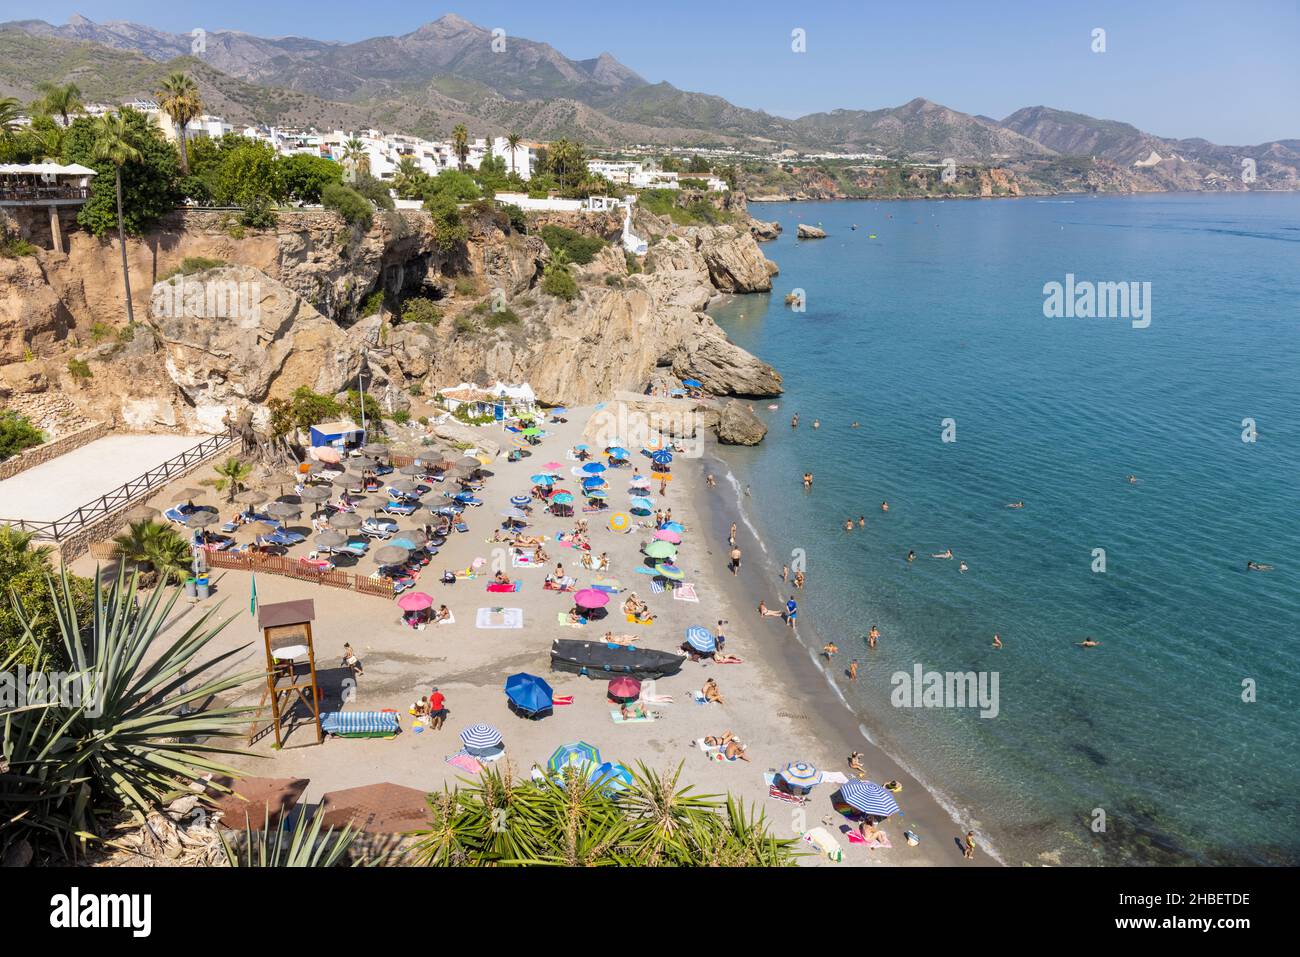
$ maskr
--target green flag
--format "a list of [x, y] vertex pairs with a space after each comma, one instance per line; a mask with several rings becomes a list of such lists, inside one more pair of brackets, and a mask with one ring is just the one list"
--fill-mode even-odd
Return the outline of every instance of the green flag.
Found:
[[250, 591], [249, 612], [251, 616], [256, 614], [258, 602], [255, 573], [253, 573], [251, 579]]

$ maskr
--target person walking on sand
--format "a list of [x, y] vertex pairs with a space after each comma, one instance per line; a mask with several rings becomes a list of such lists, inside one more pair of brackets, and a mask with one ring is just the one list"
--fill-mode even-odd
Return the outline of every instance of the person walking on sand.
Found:
[[364, 675], [362, 664], [360, 660], [353, 650], [351, 644], [345, 642], [343, 647], [342, 662], [342, 666], [348, 668], [353, 675], [359, 677]]
[[737, 528], [737, 523], [733, 522], [730, 527], [729, 536], [729, 545], [733, 546], [736, 544]]
[[788, 564], [784, 564], [782, 568], [782, 580], [785, 584], [788, 580], [789, 572], [789, 568]]
[[741, 563], [742, 550], [737, 546], [733, 546], [730, 552], [730, 566], [733, 576], [737, 576]]
[[965, 836], [964, 843], [964, 848], [963, 855], [966, 860], [974, 860], [976, 845], [974, 830], [968, 830]]

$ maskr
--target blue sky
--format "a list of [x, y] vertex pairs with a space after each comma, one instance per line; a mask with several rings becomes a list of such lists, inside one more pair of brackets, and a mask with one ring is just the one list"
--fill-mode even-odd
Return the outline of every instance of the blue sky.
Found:
[[[1019, 107], [1042, 104], [1132, 123], [1159, 136], [1199, 136], [1232, 146], [1300, 136], [1300, 7], [1298, 0], [1247, 0], [1239, 3], [1181, 2], [997, 2], [986, 4], [929, 0], [921, 5], [902, 0], [843, 2], [730, 2], [655, 0], [642, 4], [605, 0], [584, 3], [478, 0], [441, 5], [381, 0], [224, 0], [220, 4], [123, 0], [48, 0], [39, 4], [0, 0], [0, 19], [38, 18], [61, 24], [74, 12], [95, 20], [126, 19], [177, 32], [229, 28], [262, 35], [295, 34], [342, 41], [405, 32], [448, 11], [517, 36], [549, 42], [570, 58], [586, 58], [606, 50], [650, 81], [666, 80], [681, 88], [721, 95], [740, 105], [787, 116], [837, 108], [876, 109], [922, 96], [960, 110], [1001, 118]], [[791, 30], [806, 30], [807, 53], [791, 52]], [[1092, 30], [1106, 29], [1106, 53], [1092, 53]]]

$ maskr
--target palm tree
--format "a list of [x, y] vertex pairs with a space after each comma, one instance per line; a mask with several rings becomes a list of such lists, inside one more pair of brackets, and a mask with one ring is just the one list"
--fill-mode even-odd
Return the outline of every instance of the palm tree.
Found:
[[184, 174], [188, 175], [188, 162], [186, 132], [187, 124], [202, 113], [203, 106], [196, 82], [184, 72], [174, 72], [163, 81], [157, 94], [161, 108], [171, 119], [177, 130], [181, 151], [181, 167]]
[[238, 458], [231, 457], [213, 469], [219, 477], [214, 484], [217, 490], [229, 490], [228, 501], [233, 502], [234, 496], [243, 489], [244, 484], [253, 471], [253, 465], [244, 463]]
[[518, 146], [522, 139], [521, 135], [516, 132], [512, 132], [507, 135], [506, 140], [510, 150], [511, 168], [512, 175], [516, 172], [515, 165], [515, 153]]
[[452, 138], [453, 151], [457, 157], [459, 169], [463, 172], [469, 151], [467, 128], [462, 124], [458, 124], [453, 128]]
[[318, 806], [314, 811], [297, 813], [293, 828], [289, 831], [287, 814], [281, 816], [277, 825], [271, 826], [267, 807], [263, 829], [252, 830], [246, 814], [242, 853], [221, 834], [222, 846], [229, 866], [266, 868], [293, 867], [337, 867], [346, 862], [349, 850], [360, 834], [349, 824], [336, 834], [332, 827], [321, 836], [324, 811]]
[[345, 164], [351, 165], [354, 179], [363, 167], [368, 171], [369, 167], [369, 157], [363, 141], [353, 136], [345, 142], [342, 157]]
[[191, 569], [192, 555], [186, 540], [169, 526], [148, 520], [129, 524], [128, 530], [113, 539], [123, 561], [137, 565], [142, 572], [155, 572], [165, 582], [173, 582], [184, 579]]
[[100, 117], [95, 121], [93, 153], [94, 159], [111, 162], [115, 169], [115, 182], [118, 232], [123, 274], [128, 325], [134, 325], [134, 320], [124, 228], [122, 190], [122, 169], [125, 164], [137, 162], [141, 159], [139, 134], [120, 111]]
[[84, 105], [81, 100], [81, 91], [74, 82], [61, 85], [50, 82], [38, 84], [38, 89], [42, 94], [39, 104], [40, 109], [50, 115], [59, 115], [66, 129], [69, 125], [69, 115], [84, 109]]
[[406, 199], [418, 198], [421, 192], [422, 182], [426, 175], [413, 158], [406, 156], [399, 161], [393, 177], [393, 186], [399, 197]]
[[19, 119], [26, 113], [17, 99], [12, 97], [0, 98], [0, 141], [7, 141], [20, 129]]
[[550, 144], [548, 152], [549, 171], [557, 178], [562, 192], [572, 182], [577, 183], [585, 170], [585, 159], [581, 144], [562, 138]]

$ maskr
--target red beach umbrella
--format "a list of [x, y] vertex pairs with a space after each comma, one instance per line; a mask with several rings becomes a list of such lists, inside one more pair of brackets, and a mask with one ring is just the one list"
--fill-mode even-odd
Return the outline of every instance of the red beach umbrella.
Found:
[[628, 676], [620, 676], [609, 681], [608, 688], [608, 695], [611, 700], [622, 702], [630, 702], [639, 698], [641, 690], [641, 683], [638, 679]]
[[589, 609], [600, 608], [607, 605], [610, 597], [608, 593], [591, 588], [579, 590], [574, 596], [575, 604], [580, 607]]

